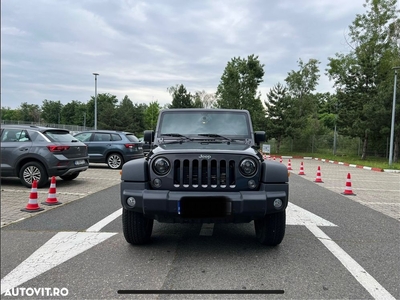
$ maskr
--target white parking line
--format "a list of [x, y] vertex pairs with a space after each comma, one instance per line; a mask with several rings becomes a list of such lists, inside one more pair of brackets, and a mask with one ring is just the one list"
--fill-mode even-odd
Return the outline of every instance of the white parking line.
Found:
[[120, 208], [120, 209], [111, 214], [95, 224], [87, 229], [86, 232], [98, 232], [104, 227], [113, 221], [117, 218], [122, 215], [122, 208]]
[[362, 267], [338, 245], [318, 227], [314, 225], [306, 225], [307, 228], [313, 233], [344, 266], [353, 276], [370, 294], [370, 295], [376, 299], [396, 299], [382, 286]]
[[[103, 233], [98, 231], [114, 220], [122, 214], [122, 207], [87, 229], [86, 232], [59, 232], [52, 238], [1, 280], [1, 294], [26, 282], [70, 259], [81, 253], [106, 240], [118, 233]], [[362, 267], [338, 245], [317, 226], [338, 226], [316, 215], [289, 202], [287, 212], [287, 225], [303, 225], [313, 233], [343, 265], [366, 290], [376, 299], [396, 299], [382, 286]], [[202, 236], [212, 236], [214, 227], [213, 223], [209, 224], [203, 224], [200, 234]]]
[[211, 236], [213, 235], [214, 223], [207, 224], [205, 223], [204, 225], [203, 223], [200, 231], [200, 234], [198, 235], [203, 236]]

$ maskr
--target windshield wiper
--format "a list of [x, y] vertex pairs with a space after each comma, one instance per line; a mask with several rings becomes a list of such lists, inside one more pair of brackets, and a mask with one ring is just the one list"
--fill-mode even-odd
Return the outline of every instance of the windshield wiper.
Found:
[[240, 141], [241, 142], [245, 142], [244, 139], [230, 138], [217, 134], [207, 133], [203, 133], [205, 134], [198, 134], [198, 136], [201, 136], [214, 138], [214, 140], [226, 140], [228, 144], [231, 142], [236, 142]]
[[[165, 134], [161, 134], [160, 136], [162, 137], [161, 142], [163, 144], [181, 143], [184, 141], [192, 141], [193, 139], [187, 136], [179, 134], [180, 133], [167, 133]], [[178, 140], [174, 140], [166, 142], [163, 137], [175, 137], [180, 139]]]
[[161, 137], [166, 137], [164, 136], [173, 137], [179, 137], [183, 139], [190, 139], [190, 138], [184, 135], [182, 135], [178, 133], [167, 133], [165, 134], [161, 134]]
[[198, 136], [202, 136], [209, 137], [217, 139], [221, 139], [229, 141], [229, 142], [233, 140], [229, 138], [221, 135], [208, 133], [203, 133], [205, 134], [198, 134]]

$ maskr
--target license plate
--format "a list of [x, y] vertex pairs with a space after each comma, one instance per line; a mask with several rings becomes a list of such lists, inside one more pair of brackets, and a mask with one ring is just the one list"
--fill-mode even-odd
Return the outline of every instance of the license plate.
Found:
[[85, 160], [77, 160], [76, 162], [75, 160], [75, 165], [84, 165], [85, 164]]
[[144, 149], [142, 147], [138, 147], [139, 151], [140, 150]]

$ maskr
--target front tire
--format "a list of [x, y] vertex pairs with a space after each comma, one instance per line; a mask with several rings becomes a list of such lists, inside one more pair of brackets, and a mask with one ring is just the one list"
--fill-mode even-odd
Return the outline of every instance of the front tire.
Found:
[[267, 215], [260, 219], [254, 220], [255, 230], [257, 238], [261, 244], [271, 246], [275, 246], [281, 243], [285, 234], [286, 218], [286, 211], [276, 213]]
[[32, 161], [33, 162], [29, 162], [22, 166], [19, 173], [19, 177], [23, 185], [29, 188], [31, 188], [33, 180], [37, 180], [38, 188], [41, 188], [45, 186], [48, 182], [48, 175], [45, 168], [42, 164], [38, 162]]
[[123, 158], [120, 154], [116, 153], [111, 153], [107, 158], [107, 165], [112, 169], [121, 169], [124, 162]]
[[138, 245], [145, 244], [150, 242], [153, 226], [154, 220], [146, 217], [141, 213], [136, 212], [123, 209], [122, 219], [124, 236], [127, 242], [133, 245]]

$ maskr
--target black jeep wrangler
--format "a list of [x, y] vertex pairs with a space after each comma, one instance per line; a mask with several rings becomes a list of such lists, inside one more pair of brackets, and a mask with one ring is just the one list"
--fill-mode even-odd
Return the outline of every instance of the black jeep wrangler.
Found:
[[160, 112], [156, 131], [144, 131], [144, 141], [152, 143], [152, 149], [146, 157], [125, 163], [122, 170], [120, 190], [123, 209], [122, 222], [124, 235], [127, 242], [136, 245], [150, 242], [154, 219], [162, 223], [185, 223], [189, 222], [210, 223], [244, 223], [254, 221], [256, 235], [260, 243], [272, 246], [280, 244], [285, 234], [286, 210], [288, 203], [288, 172], [286, 166], [277, 162], [264, 160], [259, 150], [260, 142], [265, 142], [265, 132], [253, 132], [251, 120], [248, 110], [213, 109], [167, 109]]

